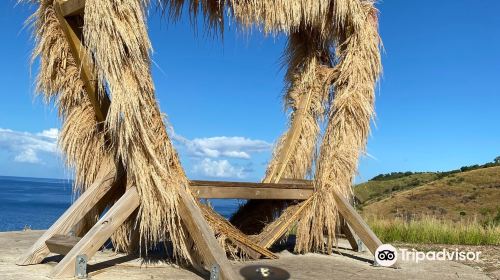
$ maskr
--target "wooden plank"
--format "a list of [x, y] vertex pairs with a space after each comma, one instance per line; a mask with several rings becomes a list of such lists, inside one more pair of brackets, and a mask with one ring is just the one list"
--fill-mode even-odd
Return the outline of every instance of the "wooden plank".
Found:
[[361, 248], [359, 248], [356, 235], [354, 234], [347, 223], [342, 219], [342, 221], [340, 221], [340, 228], [341, 232], [348, 241], [353, 251], [359, 252]]
[[333, 191], [334, 198], [337, 203], [337, 207], [339, 212], [345, 220], [351, 227], [355, 234], [359, 235], [358, 236], [366, 246], [371, 253], [374, 254], [376, 250], [382, 243], [365, 222], [361, 216], [357, 212], [343, 196], [338, 194], [336, 191]]
[[106, 166], [101, 169], [98, 174], [96, 180], [64, 213], [35, 243], [32, 247], [21, 256], [17, 261], [17, 265], [28, 265], [40, 263], [50, 252], [45, 242], [56, 234], [68, 234], [74, 225], [80, 221], [94, 206], [105, 194], [109, 192], [113, 185], [117, 176], [116, 170], [114, 166]]
[[303, 127], [302, 121], [306, 112], [309, 108], [311, 102], [313, 90], [309, 90], [309, 92], [301, 97], [291, 125], [290, 130], [289, 130], [282, 149], [279, 154], [277, 164], [274, 165], [271, 171], [269, 176], [264, 179], [264, 183], [268, 183], [272, 182], [275, 183], [279, 182], [285, 170], [293, 150], [296, 145]]
[[53, 5], [54, 9], [62, 30], [65, 35], [72, 54], [77, 65], [80, 66], [80, 76], [84, 84], [85, 89], [93, 106], [97, 121], [102, 122], [104, 121], [110, 104], [110, 99], [106, 96], [99, 96], [97, 89], [97, 82], [93, 74], [90, 59], [78, 36], [65, 18], [62, 11], [61, 5], [59, 1], [55, 1]]
[[47, 246], [51, 253], [61, 254], [62, 255], [66, 255], [81, 239], [82, 238], [71, 236], [58, 234], [53, 236], [45, 242]]
[[307, 207], [311, 200], [311, 198], [310, 198], [305, 201], [299, 206], [297, 208], [290, 217], [290, 218], [285, 221], [284, 221], [279, 225], [259, 242], [259, 245], [263, 246], [264, 248], [268, 248], [272, 246], [277, 240], [283, 236], [290, 227], [292, 224], [296, 222], [298, 217], [303, 210]]
[[312, 180], [302, 179], [281, 178], [280, 178], [279, 182], [277, 183], [282, 184], [287, 184], [304, 185], [309, 185], [312, 189], [313, 187], [313, 182]]
[[242, 182], [220, 181], [212, 181], [190, 180], [190, 187], [213, 186], [222, 188], [225, 187], [250, 188], [261, 189], [259, 188], [280, 189], [306, 189], [313, 190], [312, 183], [307, 183], [308, 181], [303, 182], [302, 180], [295, 180], [287, 179], [290, 180], [286, 183], [270, 183], [248, 182]]
[[194, 195], [200, 198], [219, 198], [226, 199], [230, 198], [243, 199], [269, 199], [292, 200], [304, 200], [311, 196], [313, 192], [313, 189], [311, 185], [303, 184], [282, 184], [258, 183], [236, 182], [199, 181], [191, 181], [190, 188]]
[[219, 264], [222, 279], [228, 280], [239, 279], [226, 256], [225, 252], [215, 238], [214, 234], [210, 227], [204, 218], [200, 209], [197, 205], [193, 197], [189, 194], [187, 190], [181, 187], [179, 190], [180, 201], [179, 199], [179, 213], [182, 219], [184, 225], [187, 229], [191, 237], [194, 241], [199, 251], [200, 256], [202, 259], [204, 267], [210, 267], [214, 264]]
[[65, 0], [60, 3], [61, 9], [61, 13], [64, 17], [69, 16], [77, 15], [79, 14], [83, 14], [85, 6], [85, 0]]
[[104, 244], [116, 230], [139, 206], [139, 196], [135, 187], [130, 187], [125, 193], [106, 213], [96, 224], [68, 253], [54, 268], [50, 274], [51, 278], [73, 277], [75, 272], [75, 260], [78, 255], [86, 255], [90, 259]]

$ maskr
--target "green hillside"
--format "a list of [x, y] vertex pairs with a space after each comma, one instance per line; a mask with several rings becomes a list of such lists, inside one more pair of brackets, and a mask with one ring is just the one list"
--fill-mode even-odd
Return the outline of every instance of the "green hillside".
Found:
[[359, 206], [381, 200], [394, 193], [418, 187], [431, 182], [437, 180], [474, 170], [478, 170], [487, 168], [500, 166], [500, 156], [497, 157], [491, 162], [481, 165], [464, 166], [459, 169], [442, 172], [395, 172], [384, 174], [379, 174], [367, 182], [356, 185], [354, 188], [355, 199]]
[[455, 172], [444, 175], [440, 173], [428, 173], [414, 174], [391, 180], [371, 181], [355, 187], [355, 195], [361, 203], [359, 207], [365, 216], [375, 214], [382, 217], [397, 217], [407, 219], [418, 219], [419, 217], [430, 216], [453, 221], [458, 221], [462, 219], [476, 219], [483, 222], [500, 222], [500, 166], [496, 165], [492, 167], [486, 167], [482, 166], [469, 171]]
[[357, 185], [354, 189], [355, 196], [358, 203], [363, 204], [371, 202], [369, 201], [377, 200], [381, 199], [395, 192], [409, 189], [417, 187], [429, 182], [433, 181], [439, 178], [441, 176], [437, 173], [432, 173], [421, 173], [413, 174], [393, 179], [381, 180], [371, 180], [365, 183]]

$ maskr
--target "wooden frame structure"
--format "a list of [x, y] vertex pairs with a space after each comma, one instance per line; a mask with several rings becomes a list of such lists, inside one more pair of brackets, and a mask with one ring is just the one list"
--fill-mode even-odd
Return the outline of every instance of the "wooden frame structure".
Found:
[[[71, 206], [17, 261], [18, 265], [39, 264], [50, 252], [65, 255], [63, 259], [56, 265], [50, 274], [52, 278], [71, 277], [75, 275], [75, 259], [80, 255], [85, 255], [90, 259], [110, 237], [134, 212], [141, 205], [135, 186], [125, 190], [121, 180], [125, 175], [123, 166], [109, 166], [103, 165], [95, 181]], [[311, 200], [314, 191], [311, 181], [303, 180], [291, 180], [282, 178], [283, 171], [288, 161], [288, 154], [284, 152], [271, 177], [267, 178], [264, 183], [219, 182], [207, 181], [191, 181], [189, 186], [180, 189], [179, 209], [183, 224], [199, 250], [191, 256], [199, 265], [200, 270], [206, 269], [215, 264], [219, 266], [222, 279], [237, 279], [236, 274], [226, 256], [225, 252], [218, 243], [200, 208], [188, 191], [198, 198], [219, 198], [297, 200], [303, 201], [292, 217], [298, 216]], [[81, 66], [80, 74], [99, 123], [105, 120], [110, 103], [109, 97], [98, 95], [97, 85], [90, 66], [90, 59], [84, 51], [81, 41], [81, 31], [74, 18], [84, 12], [85, 0], [68, 0], [63, 2], [55, 0], [54, 9], [76, 63]], [[381, 245], [380, 241], [346, 199], [341, 195], [334, 193], [339, 213], [342, 217], [342, 232], [349, 241], [353, 249], [358, 250], [355, 233], [372, 253]], [[125, 192], [115, 203], [82, 238], [68, 236], [71, 230], [107, 195], [120, 191]], [[284, 235], [294, 219], [292, 218], [280, 225], [257, 245], [265, 249], [271, 246]], [[249, 255], [254, 258], [259, 258], [264, 250], [248, 250]], [[289, 149], [297, 139], [286, 139], [285, 149]], [[306, 95], [301, 101], [300, 111], [311, 97]], [[299, 120], [292, 124], [292, 129], [299, 129], [296, 124]]]

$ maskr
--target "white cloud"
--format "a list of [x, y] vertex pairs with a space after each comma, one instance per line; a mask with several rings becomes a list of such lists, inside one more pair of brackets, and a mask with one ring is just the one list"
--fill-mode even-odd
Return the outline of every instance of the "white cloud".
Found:
[[231, 137], [223, 136], [203, 138], [188, 139], [175, 133], [171, 126], [169, 129], [172, 139], [186, 148], [189, 155], [199, 157], [218, 158], [222, 157], [244, 159], [250, 159], [252, 153], [257, 153], [270, 151], [272, 147], [272, 144], [262, 140], [256, 140], [243, 137]]
[[43, 163], [39, 157], [39, 153], [57, 154], [57, 140], [59, 133], [58, 129], [53, 128], [36, 133], [23, 132], [0, 128], [0, 148], [8, 153], [13, 155], [14, 161], [18, 162], [33, 163]]
[[51, 128], [47, 130], [43, 130], [41, 133], [37, 133], [36, 135], [57, 140], [59, 135], [59, 130], [56, 128]]
[[245, 167], [240, 167], [234, 166], [227, 160], [214, 160], [206, 158], [194, 166], [193, 171], [198, 174], [210, 177], [223, 178], [242, 178], [246, 177]]

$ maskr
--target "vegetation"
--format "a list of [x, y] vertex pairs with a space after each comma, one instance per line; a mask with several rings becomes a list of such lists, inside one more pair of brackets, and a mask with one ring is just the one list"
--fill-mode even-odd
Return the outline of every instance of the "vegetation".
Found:
[[[426, 174], [428, 182], [412, 187], [409, 180], [423, 180], [423, 173], [399, 179], [380, 182], [369, 182], [363, 188], [378, 186], [371, 190], [360, 189], [356, 194], [370, 195], [376, 197], [365, 201], [358, 207], [367, 215], [375, 213], [382, 217], [391, 218], [401, 218], [405, 220], [416, 220], [426, 216], [432, 216], [442, 219], [458, 222], [464, 219], [476, 219], [482, 223], [492, 223], [499, 216], [500, 186], [500, 166], [484, 168], [453, 174], [443, 178], [433, 180], [431, 176], [438, 177], [434, 174]], [[391, 190], [403, 183], [403, 190]], [[388, 192], [382, 192], [384, 188]]]
[[404, 191], [422, 186], [441, 179], [447, 179], [446, 184], [451, 185], [455, 185], [464, 181], [463, 176], [454, 176], [466, 172], [500, 166], [500, 155], [491, 162], [485, 164], [479, 165], [464, 166], [458, 169], [442, 172], [394, 172], [377, 175], [367, 182], [355, 186], [354, 191], [355, 197], [358, 204], [358, 208], [362, 208], [366, 204], [379, 201], [392, 195], [397, 192]]
[[[500, 155], [491, 162], [481, 165], [476, 164], [468, 166], [464, 166], [459, 169], [443, 172], [434, 172], [441, 178], [453, 174], [484, 168], [496, 166], [500, 166]], [[406, 172], [393, 172], [384, 174], [380, 174], [369, 180], [372, 181], [383, 181], [396, 179], [405, 177], [417, 174], [430, 173], [428, 172], [414, 172], [408, 171]]]
[[418, 220], [405, 220], [400, 218], [392, 219], [383, 218], [382, 219], [372, 216], [367, 218], [368, 223], [378, 237], [385, 243], [395, 243], [393, 242], [410, 243], [444, 244], [479, 245], [500, 245], [500, 223], [483, 224], [474, 219], [468, 220], [462, 220], [459, 222], [454, 222], [447, 220], [440, 220], [436, 218], [428, 216]]
[[[367, 203], [370, 201], [376, 201], [388, 196], [395, 192], [411, 189], [433, 181], [440, 177], [435, 173], [412, 173], [411, 175], [399, 176], [394, 176], [389, 180], [387, 175], [384, 180], [372, 180], [358, 185], [354, 188], [354, 192], [358, 205]], [[399, 173], [403, 175], [407, 173]]]
[[493, 162], [480, 165], [465, 166], [459, 169], [446, 172], [427, 173], [399, 172], [378, 175], [373, 179], [354, 188], [355, 195], [358, 203], [358, 208], [367, 219], [368, 223], [382, 242], [393, 243], [434, 244], [477, 245], [500, 245], [500, 187], [500, 157], [496, 157]]

